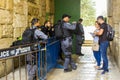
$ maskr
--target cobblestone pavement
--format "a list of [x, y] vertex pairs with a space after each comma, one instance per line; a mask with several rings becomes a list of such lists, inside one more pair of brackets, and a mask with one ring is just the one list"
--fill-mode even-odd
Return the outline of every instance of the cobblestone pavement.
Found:
[[68, 73], [64, 73], [63, 70], [64, 69], [55, 69], [48, 74], [48, 79], [46, 80], [120, 80], [120, 72], [119, 72], [117, 67], [113, 59], [111, 58], [109, 58], [109, 68], [110, 72], [105, 74], [106, 75], [101, 75], [101, 73], [102, 71], [97, 70], [94, 68], [95, 64], [95, 62], [91, 48], [92, 47], [83, 47], [82, 49], [82, 53], [83, 53], [86, 55], [82, 57], [79, 57], [79, 60], [78, 69], [74, 71]]

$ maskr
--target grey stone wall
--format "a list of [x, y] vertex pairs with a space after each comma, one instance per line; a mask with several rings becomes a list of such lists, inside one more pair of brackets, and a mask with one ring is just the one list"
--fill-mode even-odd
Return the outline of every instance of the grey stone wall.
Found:
[[113, 42], [111, 42], [112, 54], [112, 55], [114, 58], [119, 68], [120, 71], [120, 10], [119, 12], [120, 8], [120, 4], [119, 6], [120, 2], [120, 0], [108, 0], [108, 22], [114, 27], [115, 31], [115, 37]]

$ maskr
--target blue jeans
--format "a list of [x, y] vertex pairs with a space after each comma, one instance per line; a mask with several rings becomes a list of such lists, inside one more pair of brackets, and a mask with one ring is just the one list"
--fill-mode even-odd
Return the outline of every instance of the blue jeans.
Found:
[[107, 53], [107, 49], [109, 45], [109, 41], [103, 41], [105, 42], [101, 42], [100, 45], [100, 52], [103, 59], [103, 70], [108, 70], [108, 60]]
[[94, 56], [97, 63], [97, 66], [100, 66], [101, 64], [101, 55], [100, 50], [98, 51], [93, 51]]

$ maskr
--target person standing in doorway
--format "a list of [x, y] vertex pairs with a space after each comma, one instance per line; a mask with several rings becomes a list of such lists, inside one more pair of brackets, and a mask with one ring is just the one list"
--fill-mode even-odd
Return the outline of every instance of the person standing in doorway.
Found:
[[100, 31], [99, 32], [95, 32], [94, 34], [99, 36], [100, 50], [101, 55], [103, 59], [103, 67], [99, 70], [103, 70], [104, 71], [100, 74], [106, 74], [104, 73], [109, 72], [108, 65], [108, 60], [107, 53], [107, 49], [109, 45], [109, 41], [107, 39], [107, 24], [106, 24], [103, 16], [99, 16], [98, 15], [97, 20], [100, 24], [101, 26], [100, 27]]
[[77, 23], [75, 32], [76, 38], [76, 54], [80, 56], [84, 56], [84, 54], [82, 54], [81, 49], [82, 45], [84, 41], [84, 33], [83, 24], [82, 26], [83, 19], [81, 17]]

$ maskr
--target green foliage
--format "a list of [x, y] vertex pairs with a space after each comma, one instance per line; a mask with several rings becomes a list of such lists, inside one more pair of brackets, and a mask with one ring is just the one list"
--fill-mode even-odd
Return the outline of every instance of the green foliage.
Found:
[[81, 18], [83, 18], [84, 22], [83, 20], [83, 25], [86, 26], [90, 26], [94, 25], [95, 19], [96, 10], [95, 9], [95, 2], [94, 2], [91, 0], [81, 0]]

